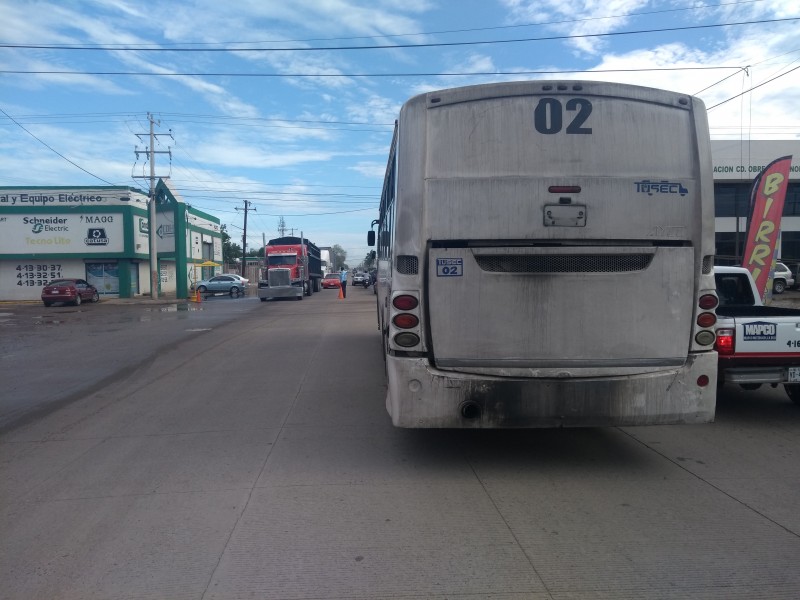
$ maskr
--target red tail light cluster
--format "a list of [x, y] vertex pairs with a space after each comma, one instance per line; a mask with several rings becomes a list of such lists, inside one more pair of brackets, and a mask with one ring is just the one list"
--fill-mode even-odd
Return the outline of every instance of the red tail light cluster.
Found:
[[698, 345], [705, 346], [713, 346], [716, 337], [713, 328], [717, 321], [716, 314], [712, 311], [719, 305], [718, 297], [714, 294], [703, 294], [698, 301], [698, 308], [703, 312], [699, 312], [696, 320], [696, 324], [700, 329], [695, 335], [695, 341]]
[[420, 344], [420, 339], [418, 331], [411, 331], [419, 327], [420, 320], [418, 312], [419, 304], [418, 298], [410, 294], [403, 294], [395, 295], [392, 301], [392, 307], [397, 311], [393, 316], [391, 320], [394, 327], [404, 330], [394, 335], [393, 340], [396, 345], [405, 348], [412, 348]]

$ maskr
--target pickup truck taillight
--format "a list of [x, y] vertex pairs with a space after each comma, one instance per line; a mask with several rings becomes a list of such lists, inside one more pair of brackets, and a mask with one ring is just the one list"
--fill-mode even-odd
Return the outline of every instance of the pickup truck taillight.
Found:
[[716, 337], [715, 348], [720, 355], [733, 355], [735, 351], [735, 330], [733, 329], [723, 328], [716, 331]]

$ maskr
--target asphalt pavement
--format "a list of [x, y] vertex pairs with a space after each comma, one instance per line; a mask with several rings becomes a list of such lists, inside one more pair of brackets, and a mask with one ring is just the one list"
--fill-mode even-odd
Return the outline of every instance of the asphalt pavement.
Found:
[[[800, 517], [796, 507], [800, 492], [800, 412], [778, 388], [746, 392], [730, 385], [721, 391], [715, 424], [680, 426], [535, 430], [410, 430], [393, 428], [386, 412], [384, 369], [372, 290], [350, 289], [346, 301], [329, 289], [301, 302], [216, 298], [197, 310], [111, 305], [21, 310], [1, 328], [3, 382], [16, 381], [24, 394], [40, 375], [79, 373], [73, 383], [85, 385], [64, 402], [0, 434], [0, 596], [3, 600], [184, 599], [376, 600], [474, 600], [793, 599], [800, 597]], [[75, 332], [87, 332], [88, 350], [69, 341]], [[41, 313], [61, 322], [35, 324]]]

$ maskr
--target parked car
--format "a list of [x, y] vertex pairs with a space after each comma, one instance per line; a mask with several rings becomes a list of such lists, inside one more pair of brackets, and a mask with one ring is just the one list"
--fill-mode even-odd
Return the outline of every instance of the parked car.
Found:
[[340, 277], [338, 273], [328, 273], [323, 277], [322, 282], [322, 289], [331, 288], [341, 288]]
[[99, 294], [96, 288], [83, 279], [70, 278], [68, 279], [57, 279], [52, 281], [42, 289], [41, 298], [45, 306], [48, 307], [57, 302], [70, 303], [78, 306], [84, 301], [99, 302]]
[[225, 274], [212, 277], [206, 280], [202, 280], [193, 285], [192, 288], [202, 294], [209, 292], [213, 293], [222, 292], [233, 294], [237, 294], [246, 290], [248, 286], [248, 282], [243, 280], [238, 275]]
[[368, 274], [364, 272], [357, 272], [353, 274], [352, 283], [353, 286], [362, 285], [360, 286], [368, 287], [370, 283], [370, 279]]
[[776, 265], [773, 280], [773, 292], [777, 294], [783, 293], [788, 288], [792, 288], [795, 284], [795, 279], [790, 269], [784, 264], [779, 261]]

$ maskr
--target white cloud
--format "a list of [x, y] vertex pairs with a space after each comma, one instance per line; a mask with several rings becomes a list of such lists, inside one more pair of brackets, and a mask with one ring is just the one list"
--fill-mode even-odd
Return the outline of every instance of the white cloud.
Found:
[[386, 163], [366, 161], [361, 161], [348, 168], [353, 171], [355, 171], [366, 177], [381, 180], [383, 180], [386, 172]]
[[[564, 35], [576, 36], [607, 33], [621, 30], [630, 23], [630, 18], [624, 16], [641, 10], [649, 4], [648, 0], [584, 0], [580, 2], [566, 3], [560, 0], [499, 0], [509, 11], [509, 20], [513, 23], [541, 23], [554, 32]], [[588, 54], [596, 54], [606, 45], [600, 37], [570, 39], [569, 43], [579, 50]]]
[[348, 116], [351, 120], [359, 122], [378, 123], [393, 123], [399, 113], [401, 104], [391, 99], [374, 94], [366, 98], [357, 102], [351, 102], [346, 108]]

